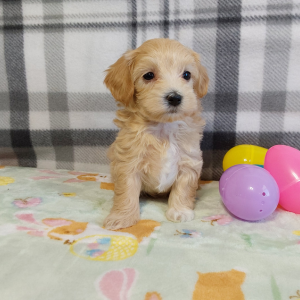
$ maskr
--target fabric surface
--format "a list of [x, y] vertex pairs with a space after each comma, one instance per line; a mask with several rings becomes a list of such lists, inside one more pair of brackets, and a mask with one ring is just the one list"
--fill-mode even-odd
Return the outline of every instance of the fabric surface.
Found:
[[108, 174], [78, 172], [63, 170], [48, 170], [14, 167], [0, 167], [0, 255], [1, 259], [0, 278], [0, 300], [38, 299], [43, 300], [87, 299], [116, 300], [190, 300], [255, 300], [259, 299], [270, 300], [298, 299], [300, 294], [299, 278], [300, 274], [300, 216], [278, 209], [267, 219], [255, 223], [241, 221], [229, 215], [222, 205], [218, 189], [218, 182], [200, 182], [195, 209], [195, 220], [187, 223], [171, 223], [164, 217], [167, 206], [166, 200], [142, 198], [140, 204], [141, 220], [137, 225], [118, 231], [107, 231], [101, 227], [104, 219], [112, 206], [113, 185]]
[[58, 168], [97, 171], [101, 165], [107, 165], [106, 150], [115, 138], [117, 130], [112, 121], [116, 107], [113, 98], [103, 84], [104, 70], [118, 59], [120, 55], [128, 49], [137, 47], [145, 40], [158, 37], [168, 37], [176, 39], [201, 54], [203, 65], [207, 68], [210, 79], [209, 94], [203, 99], [204, 117], [207, 121], [202, 148], [204, 152], [204, 179], [218, 179], [221, 174], [221, 162], [225, 152], [235, 145], [245, 143], [268, 147], [278, 144], [286, 144], [300, 149], [300, 86], [299, 82], [300, 68], [300, 0], [153, 0], [149, 1], [103, 0], [65, 0], [61, 1], [17, 0], [0, 2], [0, 160], [1, 164], [48, 168]]

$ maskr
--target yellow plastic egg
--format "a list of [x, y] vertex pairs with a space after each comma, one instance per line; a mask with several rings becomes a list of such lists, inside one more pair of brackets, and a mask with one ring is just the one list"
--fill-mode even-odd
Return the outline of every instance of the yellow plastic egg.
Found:
[[225, 171], [232, 166], [239, 164], [249, 164], [263, 166], [266, 153], [267, 153], [268, 149], [261, 147], [253, 145], [249, 145], [245, 144], [243, 145], [239, 145], [234, 147], [228, 151], [224, 157], [223, 162], [223, 170]]

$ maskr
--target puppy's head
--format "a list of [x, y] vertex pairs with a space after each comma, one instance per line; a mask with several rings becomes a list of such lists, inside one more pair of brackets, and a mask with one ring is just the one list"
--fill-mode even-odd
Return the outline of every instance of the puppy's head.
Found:
[[168, 39], [154, 39], [147, 41], [135, 50], [128, 51], [114, 64], [108, 69], [104, 82], [109, 89], [116, 100], [128, 108], [135, 107], [145, 119], [160, 122], [168, 122], [182, 119], [187, 115], [192, 113], [200, 109], [199, 98], [201, 98], [207, 93], [208, 83], [208, 77], [205, 68], [201, 65], [199, 57], [197, 53], [185, 47], [177, 41]]

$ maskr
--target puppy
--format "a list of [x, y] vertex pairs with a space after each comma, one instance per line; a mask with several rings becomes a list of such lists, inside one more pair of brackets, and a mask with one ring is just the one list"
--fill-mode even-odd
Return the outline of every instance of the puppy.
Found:
[[176, 222], [191, 221], [194, 217], [193, 211], [196, 191], [203, 163], [200, 147], [205, 122], [201, 117], [201, 104], [199, 100], [207, 93], [209, 79], [206, 70], [201, 64], [197, 53], [185, 47], [177, 41], [168, 39], [153, 39], [145, 42], [137, 49], [128, 51], [107, 70], [104, 82], [118, 103], [117, 117], [114, 121], [120, 130], [116, 139], [109, 150], [108, 156], [111, 161], [111, 173], [115, 185], [114, 202], [112, 210], [104, 222], [105, 228], [114, 230], [131, 226], [137, 223], [140, 219], [139, 198], [141, 190], [153, 196], [169, 193], [168, 208], [166, 215], [169, 220]]

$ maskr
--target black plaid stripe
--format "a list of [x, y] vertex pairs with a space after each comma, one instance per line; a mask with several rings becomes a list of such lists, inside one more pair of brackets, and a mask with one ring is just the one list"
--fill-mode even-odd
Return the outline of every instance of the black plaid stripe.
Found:
[[136, 0], [133, 0], [128, 2], [131, 2], [131, 15], [132, 13], [131, 32], [132, 36], [131, 39], [131, 48], [134, 49], [136, 48], [137, 44], [137, 5]]
[[168, 38], [169, 36], [169, 26], [170, 22], [169, 17], [169, 0], [163, 0], [163, 32], [163, 36], [164, 38]]
[[[49, 147], [53, 146], [53, 139], [55, 139], [55, 145], [60, 146], [70, 146], [70, 144], [76, 146], [109, 146], [113, 142], [116, 137], [117, 131], [111, 130], [51, 130], [53, 131], [45, 130], [32, 130], [31, 133], [32, 140], [35, 146], [40, 147]], [[10, 141], [9, 141], [11, 133], [16, 134], [20, 134], [19, 137], [24, 139], [28, 137], [19, 133], [22, 130], [0, 130], [0, 140], [1, 146], [6, 147], [10, 147], [11, 145]], [[70, 137], [71, 141], [65, 138], [67, 132]], [[27, 141], [19, 141], [25, 143]]]
[[[90, 30], [94, 29], [99, 30], [103, 29], [116, 30], [130, 28], [132, 27], [133, 21], [120, 21], [110, 22], [100, 21], [78, 22], [59, 22], [57, 21], [49, 23], [36, 23], [23, 25], [10, 23], [4, 26], [0, 24], [0, 29], [19, 29], [21, 28], [29, 30], [59, 29], [86, 29]], [[140, 21], [135, 24], [140, 28], [147, 27], [151, 27], [153, 28], [158, 27], [162, 28], [162, 31], [167, 33], [170, 26], [174, 26], [189, 27], [193, 25], [212, 25], [219, 21], [227, 22], [230, 18], [227, 14], [217, 17], [206, 17], [201, 11], [201, 15], [198, 18], [192, 19], [185, 18], [185, 12], [180, 13], [183, 18], [171, 20], [164, 17], [162, 20], [154, 20], [144, 21]], [[244, 24], [271, 21], [275, 22], [290, 21], [300, 21], [300, 14], [290, 14], [267, 15], [258, 15], [247, 17], [238, 16], [236, 20], [232, 20], [234, 23], [237, 20], [241, 19]], [[155, 15], [159, 14], [168, 16], [169, 12], [168, 10], [161, 12], [160, 10], [158, 13], [149, 15]], [[129, 19], [133, 17], [132, 11], [130, 8], [130, 15]], [[207, 10], [210, 14], [217, 10], [211, 9], [213, 10]], [[120, 14], [116, 14], [115, 17], [118, 18]], [[95, 16], [101, 17], [101, 13]], [[123, 15], [126, 17], [129, 15], [125, 14]], [[129, 5], [132, 1], [128, 1]], [[139, 17], [138, 13], [135, 17]]]
[[[213, 178], [218, 178], [221, 174], [221, 163], [227, 149], [232, 148], [236, 143], [235, 133], [236, 129], [236, 120], [238, 96], [239, 64], [240, 33], [241, 21], [241, 1], [237, 0], [220, 0], [218, 4], [217, 41], [216, 42], [216, 81], [215, 88], [216, 92], [215, 105], [215, 110], [214, 131], [212, 139], [212, 149], [217, 150], [213, 158]], [[230, 11], [227, 10], [230, 6]]]
[[[9, 1], [3, 1], [4, 26], [9, 26], [4, 32], [5, 63], [6, 69], [8, 86], [9, 90], [10, 124], [11, 128], [10, 133], [10, 138], [6, 140], [11, 141], [11, 146], [18, 160], [18, 164], [23, 166], [32, 167], [36, 167], [36, 157], [32, 145], [29, 128], [29, 122], [28, 118], [29, 108], [26, 79], [24, 57], [23, 30], [22, 25], [22, 5], [21, 1], [14, 1], [12, 5]], [[16, 26], [13, 28], [8, 28], [11, 24]]]

